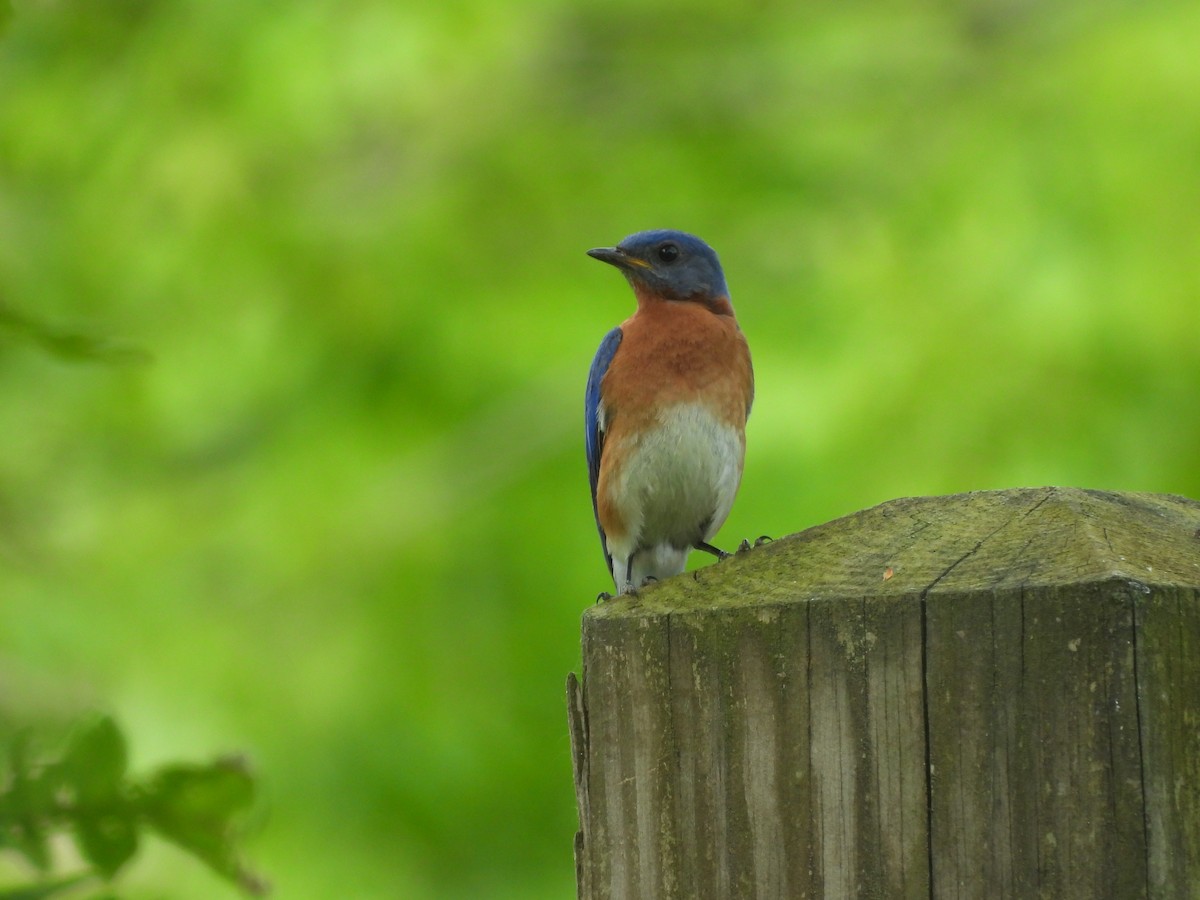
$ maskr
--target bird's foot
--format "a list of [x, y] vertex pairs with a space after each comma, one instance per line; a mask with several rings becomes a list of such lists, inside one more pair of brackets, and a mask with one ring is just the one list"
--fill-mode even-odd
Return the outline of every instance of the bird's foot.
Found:
[[740, 554], [747, 552], [753, 548], [757, 548], [765, 544], [773, 541], [772, 537], [763, 534], [752, 543], [747, 539], [742, 540], [736, 552]]
[[[619, 596], [635, 596], [639, 593], [640, 589], [658, 581], [658, 578], [652, 575], [647, 575], [642, 581], [640, 585], [635, 585], [628, 581], [619, 591]], [[601, 592], [597, 595], [596, 602], [598, 603], [608, 601], [613, 599], [614, 595], [607, 592]]]

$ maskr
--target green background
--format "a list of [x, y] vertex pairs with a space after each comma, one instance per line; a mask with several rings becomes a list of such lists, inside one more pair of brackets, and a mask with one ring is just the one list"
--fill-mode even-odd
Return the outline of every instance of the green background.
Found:
[[[109, 709], [130, 735], [135, 769], [244, 749], [262, 775], [266, 800], [249, 853], [283, 898], [562, 898], [573, 896], [573, 809], [563, 683], [578, 661], [579, 614], [608, 583], [592, 521], [582, 449], [582, 390], [601, 336], [634, 308], [624, 280], [583, 253], [649, 226], [694, 230], [718, 249], [754, 356], [758, 386], [741, 495], [717, 543], [789, 533], [894, 497], [1045, 484], [1200, 495], [1200, 5], [1185, 2], [663, 3], [466, 0], [443, 3], [17, 0], [0, 41], [0, 715], [17, 722]], [[123, 897], [213, 898], [234, 892], [170, 846], [150, 844], [121, 880]], [[4, 880], [28, 874], [4, 858]]]

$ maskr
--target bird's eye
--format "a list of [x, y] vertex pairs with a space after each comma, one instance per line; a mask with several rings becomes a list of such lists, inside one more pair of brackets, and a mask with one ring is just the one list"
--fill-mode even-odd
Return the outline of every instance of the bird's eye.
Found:
[[657, 253], [660, 260], [666, 263], [670, 263], [676, 260], [679, 255], [679, 249], [674, 243], [666, 243], [658, 248]]

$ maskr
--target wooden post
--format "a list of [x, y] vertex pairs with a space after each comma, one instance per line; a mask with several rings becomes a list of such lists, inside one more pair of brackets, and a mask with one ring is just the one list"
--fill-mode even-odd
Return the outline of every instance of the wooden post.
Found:
[[583, 618], [583, 678], [567, 680], [580, 827], [575, 850], [580, 898], [778, 898], [1200, 898], [1200, 503], [1179, 497], [1046, 488], [899, 500], [788, 537], [732, 559], [588, 609]]

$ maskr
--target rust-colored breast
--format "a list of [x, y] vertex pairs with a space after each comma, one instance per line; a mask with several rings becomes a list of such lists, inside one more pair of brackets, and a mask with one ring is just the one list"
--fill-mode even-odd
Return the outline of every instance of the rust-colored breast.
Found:
[[749, 351], [744, 337], [732, 315], [717, 315], [704, 305], [695, 302], [661, 301], [643, 305], [622, 326], [623, 340], [601, 386], [608, 417], [608, 440], [618, 436], [614, 433], [650, 427], [659, 409], [683, 402], [705, 402], [721, 419], [736, 427], [744, 427], [753, 395], [753, 378]]
[[701, 303], [659, 300], [639, 303], [639, 310], [622, 325], [623, 340], [600, 386], [606, 421], [605, 445], [597, 492], [598, 510], [602, 526], [614, 538], [626, 530], [613, 495], [623, 460], [636, 449], [639, 435], [658, 426], [660, 412], [682, 403], [701, 403], [709, 407], [714, 416], [742, 432], [753, 398], [753, 375], [748, 345], [733, 316], [719, 314]]

